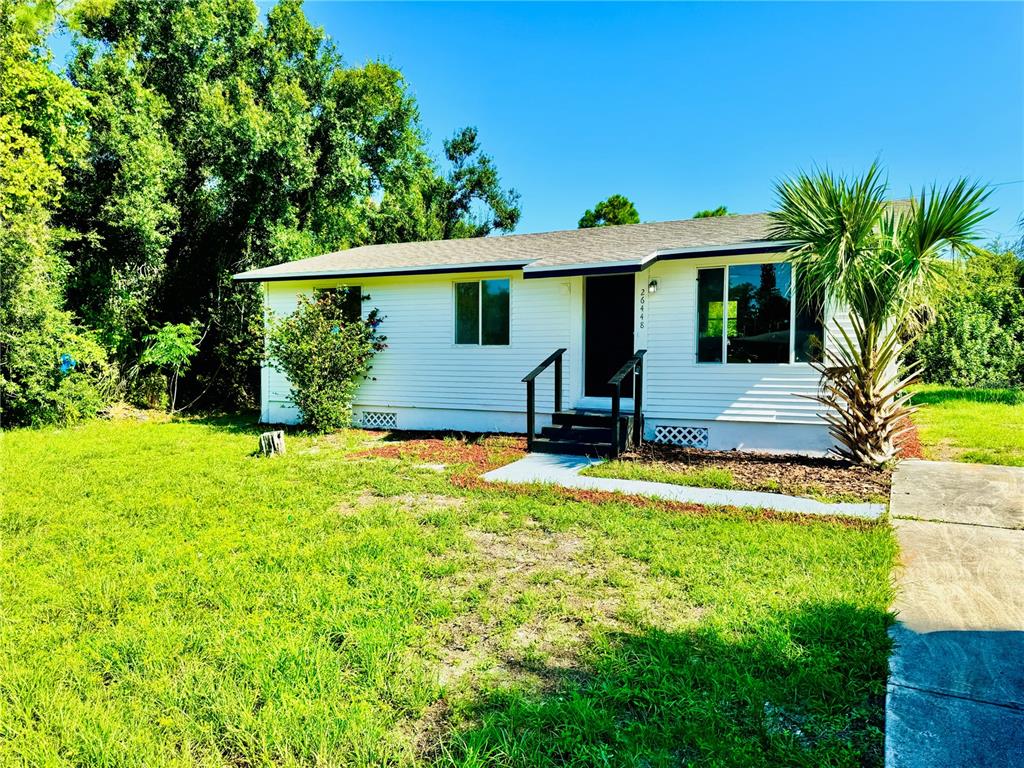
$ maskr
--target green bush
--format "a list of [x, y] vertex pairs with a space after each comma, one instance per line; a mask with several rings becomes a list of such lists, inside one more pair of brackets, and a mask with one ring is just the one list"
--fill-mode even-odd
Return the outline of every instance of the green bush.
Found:
[[0, 116], [0, 423], [5, 427], [21, 425], [66, 424], [94, 415], [108, 403], [114, 380], [105, 352], [93, 334], [78, 325], [72, 313], [62, 309], [65, 266], [59, 250], [61, 243], [59, 234], [50, 227], [46, 207], [60, 178], [36, 140], [8, 116]]
[[1024, 328], [1020, 323], [1005, 325], [1000, 322], [1000, 318], [971, 298], [958, 298], [945, 304], [934, 321], [915, 346], [914, 355], [925, 363], [923, 379], [928, 382], [949, 384], [960, 387], [1005, 387], [1020, 384], [1024, 373]]
[[85, 146], [85, 133], [80, 120], [87, 101], [75, 87], [49, 68], [51, 60], [42, 47], [46, 32], [41, 19], [54, 10], [46, 4], [0, 3], [0, 422], [4, 427], [19, 425], [67, 424], [96, 414], [107, 402], [114, 382], [105, 352], [92, 333], [79, 326], [74, 315], [63, 308], [65, 279], [68, 269], [62, 250], [70, 240], [69, 233], [51, 225], [50, 211], [60, 198], [66, 168], [75, 166]]
[[385, 337], [378, 334], [377, 329], [382, 319], [374, 308], [365, 319], [353, 317], [352, 304], [345, 290], [320, 291], [312, 297], [300, 296], [296, 311], [284, 318], [272, 319], [268, 343], [268, 353], [273, 365], [287, 376], [291, 384], [291, 399], [301, 411], [304, 424], [317, 431], [327, 431], [351, 424], [351, 403], [359, 384], [367, 377], [374, 354], [384, 348]]
[[71, 424], [81, 419], [93, 417], [108, 404], [115, 388], [115, 378], [103, 348], [91, 334], [75, 327], [68, 313], [44, 305], [32, 316], [39, 324], [19, 323], [4, 327], [0, 371], [0, 416], [5, 427], [21, 425]]
[[947, 384], [960, 387], [1012, 387], [1024, 385], [1024, 265], [1013, 252], [995, 253], [986, 251], [974, 255], [954, 270], [948, 291], [937, 307], [936, 317], [908, 352], [908, 359], [923, 362], [922, 378], [927, 382]]

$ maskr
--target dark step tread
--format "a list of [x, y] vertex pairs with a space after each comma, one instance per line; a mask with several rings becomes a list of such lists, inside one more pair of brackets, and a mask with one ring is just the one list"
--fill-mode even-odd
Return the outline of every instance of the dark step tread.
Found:
[[541, 434], [545, 437], [556, 439], [565, 439], [593, 443], [610, 443], [613, 438], [614, 431], [610, 425], [604, 427], [569, 425], [552, 425], [542, 427]]
[[609, 457], [612, 452], [612, 446], [610, 442], [601, 442], [595, 443], [566, 439], [554, 439], [546, 437], [537, 437], [533, 439], [532, 452], [544, 453], [578, 455], [598, 457]]
[[[597, 411], [573, 410], [555, 412], [552, 416], [552, 422], [560, 425], [579, 426], [612, 427], [612, 416], [610, 411]], [[619, 417], [620, 422], [631, 423], [633, 419], [632, 414], [622, 412]]]

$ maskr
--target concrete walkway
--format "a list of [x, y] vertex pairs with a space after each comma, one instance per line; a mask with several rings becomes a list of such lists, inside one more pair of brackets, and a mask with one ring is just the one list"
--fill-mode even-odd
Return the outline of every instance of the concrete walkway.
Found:
[[886, 767], [891, 768], [922, 768], [926, 766], [1007, 768], [1024, 765], [1024, 478], [1024, 468], [997, 467], [940, 462], [908, 461], [901, 463], [894, 476], [891, 510], [903, 557], [895, 608], [900, 619], [890, 632], [896, 644], [890, 662], [886, 725]]
[[483, 479], [492, 482], [525, 483], [551, 483], [565, 487], [648, 496], [670, 500], [716, 506], [754, 507], [776, 511], [823, 515], [841, 515], [877, 518], [885, 513], [884, 504], [826, 503], [807, 498], [760, 492], [692, 487], [667, 483], [584, 476], [579, 474], [583, 469], [601, 461], [584, 457], [549, 454], [529, 454], [522, 459], [482, 475]]

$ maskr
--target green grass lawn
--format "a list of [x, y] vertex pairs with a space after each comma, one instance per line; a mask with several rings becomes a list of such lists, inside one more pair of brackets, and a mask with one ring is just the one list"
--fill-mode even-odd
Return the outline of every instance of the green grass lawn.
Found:
[[919, 385], [914, 388], [913, 403], [922, 407], [914, 416], [926, 458], [976, 463], [1024, 466], [1024, 391], [1008, 389], [961, 389], [939, 385]]
[[446, 474], [409, 459], [361, 458], [352, 454], [367, 437], [358, 431], [318, 438], [290, 433], [286, 457], [253, 457], [257, 431], [231, 421], [151, 423], [97, 422], [61, 431], [16, 431], [3, 434], [0, 526], [0, 762], [3, 766], [318, 766], [443, 765], [880, 766], [894, 540], [888, 526], [805, 520], [783, 521], [722, 510], [693, 514], [625, 504], [572, 501], [550, 489], [458, 488]]

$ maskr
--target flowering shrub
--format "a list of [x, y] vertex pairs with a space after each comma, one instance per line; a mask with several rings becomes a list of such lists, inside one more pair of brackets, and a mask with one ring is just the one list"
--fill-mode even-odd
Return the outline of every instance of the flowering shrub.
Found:
[[267, 350], [272, 365], [287, 376], [291, 384], [291, 398], [301, 412], [304, 424], [320, 432], [347, 426], [351, 423], [351, 404], [359, 384], [368, 376], [373, 356], [385, 347], [386, 338], [376, 331], [382, 320], [377, 310], [372, 310], [365, 319], [352, 316], [352, 303], [345, 290], [321, 291], [312, 297], [299, 296], [297, 310], [283, 318], [272, 318]]

